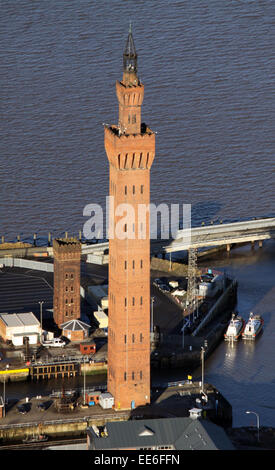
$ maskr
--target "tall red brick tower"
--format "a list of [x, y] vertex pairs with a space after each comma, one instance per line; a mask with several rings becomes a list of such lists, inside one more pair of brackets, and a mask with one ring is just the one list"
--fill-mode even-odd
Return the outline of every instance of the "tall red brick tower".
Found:
[[54, 269], [54, 321], [59, 326], [66, 321], [80, 318], [81, 314], [80, 307], [80, 271], [81, 249], [81, 244], [76, 238], [65, 238], [61, 239], [55, 239], [53, 243]]
[[[115, 409], [128, 409], [150, 403], [150, 238], [149, 211], [146, 216], [146, 224], [138, 220], [138, 208], [139, 204], [150, 205], [150, 170], [155, 154], [155, 135], [146, 125], [141, 123], [141, 109], [144, 93], [144, 87], [137, 74], [137, 57], [132, 34], [130, 29], [123, 57], [123, 79], [116, 82], [116, 92], [119, 104], [119, 125], [105, 126], [105, 149], [108, 157], [110, 170], [109, 180], [110, 186], [109, 190], [114, 202], [114, 233], [112, 233], [112, 220], [109, 216], [110, 229], [109, 234], [109, 317], [108, 340], [108, 391], [115, 397]], [[126, 213], [115, 214], [120, 204], [131, 204], [135, 219], [125, 219]], [[123, 227], [125, 237], [119, 236], [116, 230], [119, 226]]]

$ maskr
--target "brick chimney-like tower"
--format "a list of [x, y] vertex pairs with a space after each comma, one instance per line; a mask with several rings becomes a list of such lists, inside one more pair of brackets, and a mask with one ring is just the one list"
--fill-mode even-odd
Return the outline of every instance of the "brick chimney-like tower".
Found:
[[80, 318], [80, 271], [81, 249], [81, 244], [76, 238], [66, 238], [62, 239], [55, 239], [53, 242], [54, 268], [54, 321], [59, 326], [66, 321]]
[[[137, 72], [137, 57], [132, 34], [130, 29], [123, 57], [123, 80], [116, 83], [116, 92], [119, 104], [119, 125], [105, 126], [105, 149], [108, 157], [110, 170], [110, 194], [113, 198], [114, 219], [109, 214], [109, 312], [108, 345], [108, 391], [115, 397], [115, 409], [128, 409], [150, 403], [150, 241], [149, 210], [143, 223], [138, 220], [138, 206], [150, 204], [150, 170], [155, 154], [155, 135], [146, 125], [141, 123], [141, 109], [144, 93], [144, 87], [139, 80]], [[118, 211], [118, 206], [122, 204], [130, 204], [135, 218], [125, 218], [126, 214]], [[118, 234], [117, 229], [123, 227], [124, 237]]]

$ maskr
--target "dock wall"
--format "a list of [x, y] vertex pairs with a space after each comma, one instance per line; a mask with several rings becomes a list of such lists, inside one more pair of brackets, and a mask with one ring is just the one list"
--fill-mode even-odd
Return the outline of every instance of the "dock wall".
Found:
[[[130, 415], [130, 411], [128, 412], [123, 412], [100, 414], [93, 416], [65, 419], [40, 422], [39, 425], [39, 432], [55, 438], [58, 437], [63, 437], [67, 435], [71, 436], [76, 435], [78, 436], [82, 434], [85, 435], [87, 427], [94, 425], [99, 426], [103, 426], [109, 421], [124, 421], [129, 419]], [[6, 425], [0, 425], [0, 441], [3, 440], [3, 442], [20, 441], [27, 436], [31, 436], [38, 433], [38, 422], [26, 423]]]

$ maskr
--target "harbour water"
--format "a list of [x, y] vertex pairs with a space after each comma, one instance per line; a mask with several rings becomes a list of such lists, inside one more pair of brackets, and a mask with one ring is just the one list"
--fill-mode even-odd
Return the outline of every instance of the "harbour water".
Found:
[[[38, 236], [59, 235], [67, 231], [74, 235], [84, 226], [83, 207], [93, 202], [105, 206], [105, 197], [108, 193], [108, 164], [104, 149], [102, 122], [117, 123], [118, 110], [114, 82], [122, 76], [122, 55], [130, 20], [132, 21], [135, 43], [139, 56], [139, 75], [145, 86], [143, 120], [157, 131], [156, 157], [151, 174], [151, 196], [154, 203], [192, 203], [192, 224], [196, 225], [213, 220], [231, 221], [273, 215], [275, 206], [274, 123], [274, 41], [275, 5], [272, 0], [248, 0], [224, 2], [218, 0], [126, 1], [55, 0], [19, 1], [1, 0], [0, 36], [1, 84], [0, 168], [1, 184], [0, 219], [0, 234], [13, 241], [19, 233], [23, 241], [36, 231]], [[265, 331], [255, 344], [220, 345], [206, 364], [206, 380], [213, 383], [233, 405], [234, 425], [245, 425], [253, 422], [253, 416], [244, 413], [247, 408], [260, 413], [261, 424], [275, 425], [275, 410], [273, 404], [275, 381], [273, 362], [275, 349], [273, 312], [275, 303], [274, 242], [267, 242], [262, 249], [252, 252], [246, 247], [230, 253], [230, 258], [215, 257], [212, 266], [226, 267], [239, 281], [239, 312], [247, 318], [250, 310], [264, 315]]]

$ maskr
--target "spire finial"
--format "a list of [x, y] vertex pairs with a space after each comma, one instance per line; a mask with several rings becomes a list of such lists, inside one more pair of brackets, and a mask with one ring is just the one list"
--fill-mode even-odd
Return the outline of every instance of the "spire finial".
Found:
[[129, 34], [132, 34], [132, 23], [130, 19], [129, 26]]

